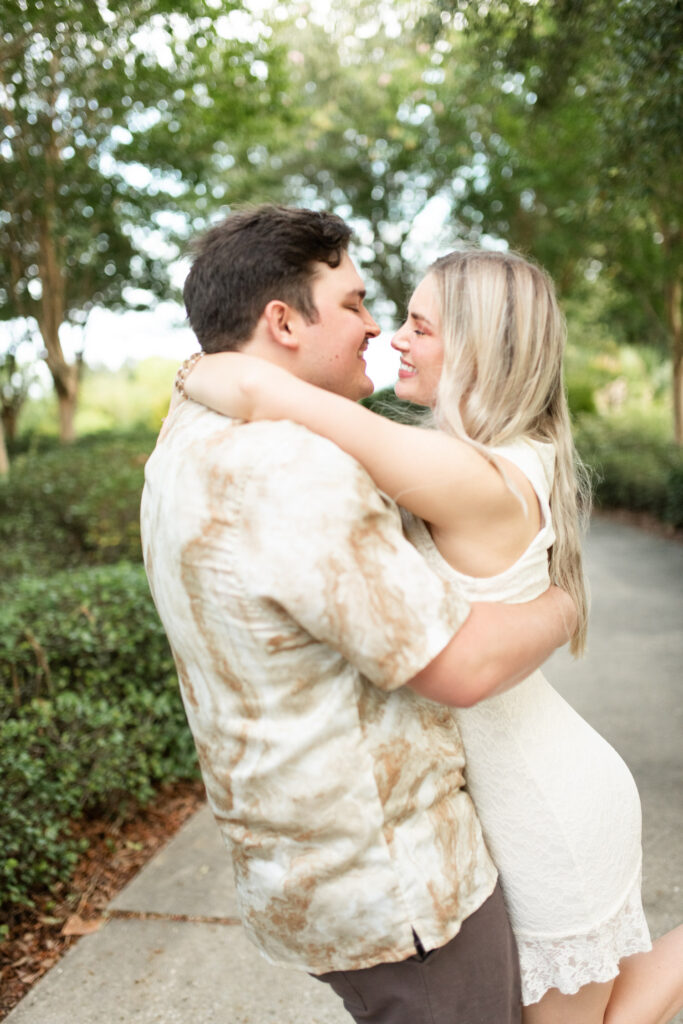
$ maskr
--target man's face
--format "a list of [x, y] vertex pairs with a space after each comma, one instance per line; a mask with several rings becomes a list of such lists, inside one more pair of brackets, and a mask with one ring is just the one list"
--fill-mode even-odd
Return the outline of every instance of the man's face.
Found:
[[299, 347], [298, 375], [312, 383], [348, 398], [355, 400], [373, 393], [373, 385], [366, 373], [364, 354], [368, 341], [380, 333], [380, 329], [364, 306], [365, 286], [349, 256], [345, 252], [339, 266], [332, 268], [324, 263], [316, 263], [316, 273], [312, 283], [312, 297], [318, 313], [318, 322], [309, 324], [302, 320], [297, 324]]

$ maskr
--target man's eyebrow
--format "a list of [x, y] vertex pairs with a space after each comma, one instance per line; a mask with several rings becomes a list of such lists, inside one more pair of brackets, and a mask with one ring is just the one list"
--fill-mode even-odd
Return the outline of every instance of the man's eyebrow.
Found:
[[358, 297], [362, 301], [366, 298], [366, 289], [362, 288], [348, 290], [346, 294], [345, 298]]

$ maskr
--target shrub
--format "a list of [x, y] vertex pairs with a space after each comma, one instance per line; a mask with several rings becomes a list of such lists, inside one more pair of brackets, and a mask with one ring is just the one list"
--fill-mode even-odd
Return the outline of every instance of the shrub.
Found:
[[21, 574], [44, 574], [70, 567], [140, 559], [139, 520], [139, 502], [144, 479], [144, 463], [154, 444], [153, 434], [143, 432], [129, 435], [101, 435], [83, 439], [69, 446], [51, 446], [39, 452], [26, 452], [13, 459], [8, 479], [0, 484], [0, 575], [5, 581]]
[[671, 466], [667, 478], [667, 498], [663, 514], [663, 519], [677, 527], [683, 527], [683, 455], [678, 464]]
[[624, 424], [597, 417], [587, 416], [579, 419], [575, 427], [575, 444], [584, 461], [594, 471], [594, 495], [596, 505], [607, 508], [622, 508], [647, 512], [658, 518], [677, 526], [683, 526], [683, 452], [678, 446]]
[[4, 601], [0, 611], [0, 720], [35, 698], [49, 698], [62, 691], [88, 692], [116, 703], [130, 699], [151, 686], [155, 688], [174, 680], [174, 667], [166, 639], [151, 598], [142, 566], [120, 563], [115, 566], [98, 567], [59, 574], [48, 579], [26, 577], [16, 581], [12, 599]]
[[71, 821], [87, 813], [124, 815], [138, 802], [149, 801], [158, 783], [196, 775], [196, 758], [178, 689], [172, 657], [150, 596], [143, 567], [123, 563], [57, 575], [50, 581], [27, 578], [17, 581], [14, 597], [0, 608], [0, 802], [4, 810], [0, 827], [0, 906], [30, 905], [32, 893], [68, 876], [80, 849], [69, 830]]
[[594, 382], [589, 379], [583, 379], [577, 375], [567, 380], [567, 399], [571, 415], [575, 416], [585, 413], [592, 413], [596, 411], [596, 405], [595, 394], [596, 388]]
[[386, 387], [361, 400], [361, 404], [378, 414], [401, 423], [418, 424], [423, 421], [428, 413], [427, 409], [423, 406], [403, 400], [397, 397], [392, 387]]

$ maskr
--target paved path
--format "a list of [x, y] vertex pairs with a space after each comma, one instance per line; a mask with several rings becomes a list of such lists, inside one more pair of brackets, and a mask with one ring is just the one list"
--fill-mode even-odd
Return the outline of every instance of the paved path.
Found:
[[[327, 988], [304, 974], [271, 968], [244, 939], [237, 918], [230, 867], [209, 813], [202, 809], [113, 901], [110, 920], [98, 933], [82, 938], [9, 1015], [8, 1024], [271, 1024], [347, 1024], [350, 1019]], [[593, 612], [589, 655], [577, 666], [562, 653], [551, 660], [547, 674], [569, 700], [615, 745], [630, 765], [640, 789], [644, 813], [644, 892], [647, 913], [655, 936], [683, 920], [683, 806], [683, 693], [680, 688], [683, 662], [683, 546], [599, 519], [593, 526], [586, 549], [593, 588]]]

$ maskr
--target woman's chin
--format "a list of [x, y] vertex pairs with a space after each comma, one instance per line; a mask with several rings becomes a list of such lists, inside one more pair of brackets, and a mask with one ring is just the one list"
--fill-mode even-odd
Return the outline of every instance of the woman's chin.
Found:
[[419, 389], [415, 387], [412, 380], [404, 380], [398, 379], [394, 386], [395, 396], [401, 400], [420, 405], [429, 405], [428, 401], [425, 401], [424, 396], [419, 395]]
[[415, 400], [414, 396], [411, 392], [410, 381], [399, 379], [395, 382], [394, 390], [397, 397], [403, 400]]

